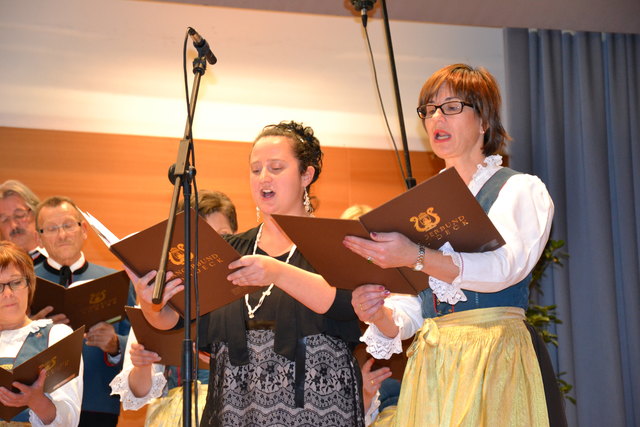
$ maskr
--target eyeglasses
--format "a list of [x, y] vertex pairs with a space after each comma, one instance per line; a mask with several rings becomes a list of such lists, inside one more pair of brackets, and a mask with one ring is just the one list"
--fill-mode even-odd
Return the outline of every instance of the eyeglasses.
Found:
[[81, 224], [81, 222], [66, 222], [60, 225], [50, 225], [45, 227], [38, 230], [41, 234], [46, 235], [52, 236], [57, 234], [60, 229], [61, 229], [68, 233], [77, 231]]
[[14, 292], [21, 289], [25, 288], [27, 285], [27, 281], [25, 277], [20, 277], [22, 278], [17, 279], [4, 283], [0, 283], [0, 294], [4, 293], [5, 287], [8, 287], [7, 286]]
[[16, 209], [13, 214], [14, 215], [8, 216], [4, 216], [0, 217], [0, 224], [4, 225], [10, 223], [8, 222], [12, 219], [12, 217], [15, 222], [20, 222], [26, 220], [31, 212], [31, 209]]
[[453, 115], [460, 114], [463, 110], [464, 106], [474, 108], [472, 104], [467, 103], [463, 101], [449, 101], [439, 105], [433, 104], [427, 104], [419, 106], [417, 109], [418, 116], [422, 119], [431, 118], [439, 108], [444, 115]]

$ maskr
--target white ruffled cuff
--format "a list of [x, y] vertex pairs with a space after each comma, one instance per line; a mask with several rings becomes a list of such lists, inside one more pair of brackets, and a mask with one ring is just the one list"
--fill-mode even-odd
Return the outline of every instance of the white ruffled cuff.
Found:
[[[401, 332], [399, 332], [395, 337], [390, 338], [383, 334], [374, 324], [368, 323], [369, 326], [359, 340], [367, 344], [366, 351], [376, 359], [389, 359], [393, 354], [402, 353], [403, 349], [402, 347]], [[393, 314], [393, 319], [395, 324], [399, 329], [401, 331], [404, 325], [404, 321], [402, 317], [398, 315], [394, 307], [391, 307]]]
[[147, 395], [140, 397], [136, 397], [130, 389], [128, 379], [130, 370], [122, 371], [114, 377], [110, 384], [112, 391], [112, 395], [118, 394], [122, 403], [123, 410], [137, 410], [143, 407], [153, 399], [162, 396], [167, 380], [162, 372], [153, 372], [151, 387]]
[[448, 241], [439, 250], [446, 256], [450, 256], [454, 264], [458, 267], [460, 272], [458, 276], [454, 279], [452, 283], [448, 283], [431, 276], [429, 278], [429, 285], [438, 300], [453, 305], [460, 301], [467, 301], [466, 295], [463, 292], [459, 287], [463, 272], [464, 266], [462, 258], [459, 253], [456, 253]]

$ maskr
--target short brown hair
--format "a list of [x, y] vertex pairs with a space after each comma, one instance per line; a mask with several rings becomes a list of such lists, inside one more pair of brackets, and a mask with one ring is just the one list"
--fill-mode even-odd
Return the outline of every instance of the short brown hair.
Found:
[[466, 64], [453, 64], [436, 71], [424, 84], [421, 90], [418, 101], [420, 106], [432, 101], [441, 87], [446, 86], [458, 97], [471, 104], [481, 119], [484, 130], [483, 154], [487, 156], [499, 153], [503, 150], [506, 143], [511, 138], [502, 125], [500, 116], [501, 100], [500, 90], [494, 77], [483, 67], [474, 68]]
[[[223, 214], [227, 219], [231, 228], [231, 233], [236, 233], [238, 228], [237, 214], [235, 206], [229, 197], [224, 192], [202, 189], [204, 190], [198, 190], [198, 214], [203, 218], [212, 213], [219, 212]], [[190, 201], [191, 207], [195, 208], [195, 195], [192, 194]], [[179, 211], [184, 209], [184, 203], [181, 199], [178, 206]]]
[[74, 201], [70, 198], [63, 196], [53, 196], [44, 200], [40, 203], [38, 205], [35, 212], [36, 225], [36, 229], [40, 229], [39, 220], [39, 214], [43, 207], [57, 207], [65, 203], [67, 203], [73, 207], [76, 212], [78, 216], [77, 218], [80, 222], [84, 220], [84, 218]]
[[16, 267], [24, 276], [27, 282], [28, 290], [28, 307], [30, 306], [35, 292], [36, 280], [32, 258], [21, 248], [14, 243], [9, 241], [0, 241], [0, 271], [8, 268], [12, 265]]

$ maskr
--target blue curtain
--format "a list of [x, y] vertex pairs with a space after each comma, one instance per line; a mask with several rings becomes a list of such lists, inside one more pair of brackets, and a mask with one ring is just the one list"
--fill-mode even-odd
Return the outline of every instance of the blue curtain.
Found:
[[516, 169], [537, 175], [547, 184], [556, 205], [552, 238], [564, 240], [569, 257], [562, 268], [554, 268], [545, 276], [540, 304], [557, 304], [557, 315], [564, 322], [556, 328], [559, 344], [558, 350], [550, 349], [557, 369], [574, 388], [572, 394], [577, 400], [577, 406], [567, 403], [566, 411], [570, 426], [640, 426], [640, 35], [610, 34], [581, 32], [577, 33], [547, 30], [506, 29], [505, 33], [506, 91], [505, 103], [508, 107], [508, 128], [514, 140], [510, 150], [510, 163]]

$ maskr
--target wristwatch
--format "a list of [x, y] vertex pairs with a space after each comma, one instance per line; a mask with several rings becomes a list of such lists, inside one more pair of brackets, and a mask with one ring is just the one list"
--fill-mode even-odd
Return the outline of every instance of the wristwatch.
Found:
[[413, 268], [414, 271], [422, 271], [424, 265], [423, 265], [425, 253], [425, 246], [421, 244], [419, 244], [418, 251], [418, 257], [416, 262]]

